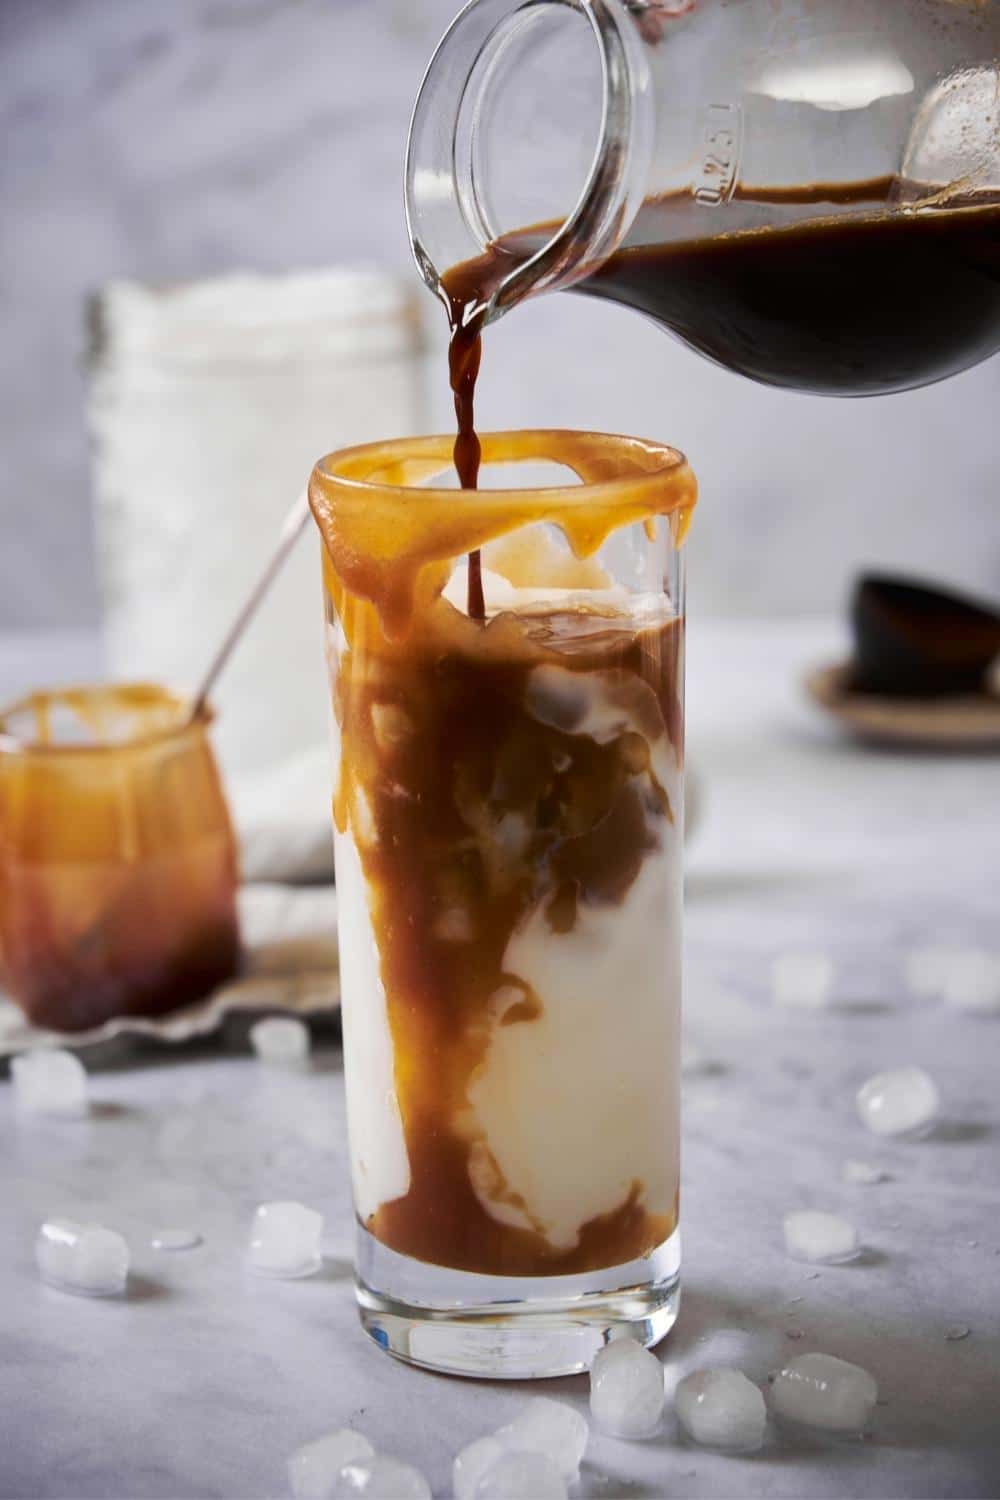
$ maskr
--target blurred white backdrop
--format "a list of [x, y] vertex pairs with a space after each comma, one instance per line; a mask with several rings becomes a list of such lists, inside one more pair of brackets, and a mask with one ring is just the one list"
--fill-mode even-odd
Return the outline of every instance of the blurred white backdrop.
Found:
[[[83, 404], [84, 305], [87, 294], [114, 275], [166, 281], [236, 268], [272, 269], [368, 262], [408, 270], [400, 187], [408, 113], [426, 61], [458, 0], [56, 0], [3, 0], [0, 4], [0, 122], [5, 148], [0, 165], [0, 282], [5, 332], [0, 347], [0, 628], [86, 625], [99, 618]], [[820, 612], [838, 607], [854, 569], [873, 564], [912, 569], [1000, 597], [1000, 487], [997, 476], [1000, 358], [941, 387], [869, 403], [824, 401], [762, 390], [708, 366], [632, 313], [562, 295], [521, 310], [493, 331], [481, 389], [482, 425], [598, 425], [667, 439], [686, 449], [701, 477], [704, 501], [691, 543], [691, 597], [696, 613]], [[434, 426], [451, 424], [443, 361], [433, 351], [426, 368]], [[441, 344], [440, 314], [427, 298], [432, 341]]]

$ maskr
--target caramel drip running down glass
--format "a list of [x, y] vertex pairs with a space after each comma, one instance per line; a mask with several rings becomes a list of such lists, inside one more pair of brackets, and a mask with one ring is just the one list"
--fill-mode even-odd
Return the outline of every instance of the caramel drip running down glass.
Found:
[[[482, 1376], [543, 1377], [585, 1368], [604, 1341], [626, 1332], [652, 1345], [672, 1327], [678, 1302], [679, 1036], [683, 809], [683, 538], [696, 498], [696, 482], [681, 453], [659, 444], [598, 434], [541, 431], [484, 435], [482, 485], [502, 466], [529, 464], [557, 477], [543, 487], [456, 491], [429, 483], [451, 470], [453, 438], [441, 436], [358, 447], [321, 460], [312, 476], [309, 499], [323, 538], [335, 763], [334, 807], [346, 1077], [362, 1323], [380, 1345], [417, 1364]], [[467, 615], [466, 554], [481, 548], [486, 621]]]

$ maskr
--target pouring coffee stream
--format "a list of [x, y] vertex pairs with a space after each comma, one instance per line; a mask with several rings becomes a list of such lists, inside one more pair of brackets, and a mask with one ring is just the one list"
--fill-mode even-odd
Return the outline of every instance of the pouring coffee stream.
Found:
[[[449, 303], [449, 319], [451, 330], [449, 350], [449, 371], [455, 406], [457, 429], [454, 450], [454, 463], [459, 482], [463, 489], [477, 489], [481, 456], [481, 447], [475, 426], [475, 393], [482, 353], [481, 319], [476, 315], [467, 320], [465, 302], [459, 297]], [[468, 590], [467, 607], [470, 618], [482, 621], [485, 617], [485, 603], [482, 583], [481, 554], [478, 549], [470, 554], [468, 561]]]

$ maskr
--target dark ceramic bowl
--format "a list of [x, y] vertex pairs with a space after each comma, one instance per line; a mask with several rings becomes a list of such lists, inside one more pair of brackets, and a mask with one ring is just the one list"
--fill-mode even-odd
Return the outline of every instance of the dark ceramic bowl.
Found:
[[949, 592], [899, 578], [865, 574], [855, 586], [850, 613], [855, 645], [850, 684], [853, 692], [913, 698], [939, 697], [980, 691], [992, 662], [1000, 655], [1000, 615], [986, 607]]

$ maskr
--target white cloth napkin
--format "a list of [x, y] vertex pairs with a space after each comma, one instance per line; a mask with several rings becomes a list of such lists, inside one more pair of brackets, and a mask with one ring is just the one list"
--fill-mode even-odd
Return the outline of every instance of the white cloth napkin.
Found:
[[240, 846], [243, 879], [248, 882], [273, 882], [303, 884], [332, 881], [334, 874], [331, 812], [332, 790], [329, 748], [323, 745], [308, 748], [275, 768], [234, 776], [228, 784], [229, 798]]

